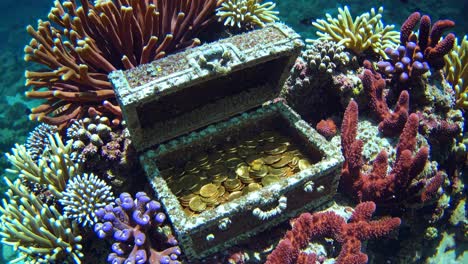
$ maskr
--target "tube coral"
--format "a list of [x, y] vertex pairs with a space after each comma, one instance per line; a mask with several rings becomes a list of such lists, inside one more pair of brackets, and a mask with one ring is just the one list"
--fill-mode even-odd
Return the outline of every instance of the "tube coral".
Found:
[[55, 135], [48, 135], [49, 147], [39, 159], [37, 162], [33, 159], [31, 155], [23, 145], [16, 144], [12, 150], [12, 154], [6, 153], [6, 157], [15, 168], [13, 169], [7, 169], [7, 172], [17, 175], [21, 178], [30, 182], [45, 185], [52, 193], [57, 198], [61, 198], [67, 182], [69, 179], [74, 177], [78, 172], [80, 166], [71, 158], [72, 154], [72, 147], [73, 141], [68, 141], [66, 145], [64, 145], [58, 133], [53, 134]]
[[[108, 263], [125, 263], [172, 264], [181, 263], [177, 260], [181, 252], [177, 241], [172, 234], [165, 232], [163, 228], [163, 224], [166, 219], [166, 215], [161, 210], [161, 205], [159, 202], [152, 200], [143, 192], [139, 192], [135, 195], [135, 199], [128, 193], [123, 193], [115, 200], [116, 206], [109, 204], [95, 213], [103, 223], [97, 223], [94, 228], [99, 238], [111, 237], [117, 241], [112, 246], [113, 253], [109, 254], [108, 259]], [[163, 250], [164, 246], [169, 246]]]
[[39, 20], [37, 31], [31, 26], [27, 26], [27, 31], [33, 38], [25, 48], [25, 60], [41, 64], [44, 68], [39, 71], [26, 71], [27, 85], [32, 86], [32, 90], [26, 93], [27, 97], [47, 100], [44, 104], [32, 109], [30, 119], [37, 120], [64, 128], [71, 119], [77, 119], [92, 114], [108, 115], [114, 124], [119, 123], [122, 118], [121, 110], [117, 105], [114, 92], [106, 76], [109, 72], [119, 69], [129, 69], [162, 57], [168, 53], [199, 44], [200, 40], [192, 37], [213, 19], [216, 7], [221, 4], [215, 0], [198, 1], [182, 0], [131, 0], [97, 1], [93, 4], [86, 0], [67, 0], [62, 3], [56, 0], [48, 16], [48, 21]]
[[239, 29], [245, 29], [257, 27], [264, 27], [266, 23], [271, 23], [280, 19], [276, 16], [280, 12], [272, 10], [276, 7], [276, 4], [272, 2], [258, 3], [262, 0], [225, 0], [216, 11], [216, 16], [218, 16], [220, 21], [224, 20], [224, 25], [231, 27], [236, 27]]
[[468, 109], [468, 43], [467, 36], [464, 36], [459, 45], [456, 39], [455, 44], [453, 50], [444, 57], [445, 63], [444, 71], [446, 76], [446, 80], [451, 84], [455, 92], [456, 102], [456, 106], [463, 108]]
[[372, 7], [370, 13], [365, 13], [355, 18], [354, 22], [347, 6], [343, 9], [339, 8], [338, 10], [339, 14], [338, 18], [332, 18], [330, 14], [326, 14], [326, 20], [320, 19], [311, 24], [319, 30], [317, 34], [322, 39], [330, 40], [336, 42], [340, 45], [343, 45], [358, 55], [370, 49], [374, 52], [385, 58], [388, 58], [384, 51], [388, 47], [394, 47], [398, 41], [398, 32], [393, 30], [394, 26], [390, 25], [384, 26], [381, 20], [383, 9], [381, 6], [376, 12]]
[[43, 203], [23, 185], [18, 178], [13, 184], [5, 177], [6, 184], [10, 187], [6, 194], [10, 201], [3, 200], [3, 206], [0, 206], [0, 234], [3, 238], [2, 243], [13, 246], [15, 250], [20, 250], [21, 256], [16, 261], [23, 259], [31, 258], [33, 263], [81, 263], [81, 259], [83, 255], [81, 251], [82, 247], [80, 243], [82, 237], [78, 235], [78, 229], [77, 225], [66, 217], [60, 214], [56, 208]]

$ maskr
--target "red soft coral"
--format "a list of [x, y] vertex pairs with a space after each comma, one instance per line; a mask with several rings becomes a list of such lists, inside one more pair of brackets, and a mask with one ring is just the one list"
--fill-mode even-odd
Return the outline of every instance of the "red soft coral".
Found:
[[347, 223], [344, 218], [333, 212], [320, 212], [312, 214], [308, 213], [301, 214], [298, 218], [292, 221], [292, 230], [288, 231], [275, 249], [267, 258], [267, 264], [315, 263], [316, 262], [304, 262], [304, 260], [315, 260], [317, 256], [313, 253], [307, 254], [300, 252], [301, 249], [305, 248], [310, 240], [328, 237], [332, 238], [342, 245], [341, 250], [336, 261], [337, 264], [366, 264], [368, 259], [367, 255], [361, 252], [361, 241], [378, 238], [386, 235], [397, 228], [401, 223], [400, 218], [386, 218], [375, 221], [370, 220], [376, 209], [375, 203], [371, 202], [365, 202], [357, 205], [350, 219]]

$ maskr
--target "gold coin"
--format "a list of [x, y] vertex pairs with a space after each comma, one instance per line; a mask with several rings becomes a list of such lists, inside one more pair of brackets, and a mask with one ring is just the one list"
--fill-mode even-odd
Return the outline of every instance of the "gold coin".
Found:
[[226, 203], [228, 201], [226, 197], [228, 197], [224, 195], [219, 197], [218, 196], [217, 202], [220, 204]]
[[199, 194], [201, 189], [201, 187], [203, 187], [205, 185], [204, 182], [200, 182], [202, 181], [198, 182], [188, 190], [192, 191], [194, 193]]
[[240, 191], [233, 191], [235, 192], [231, 192], [228, 197], [228, 200], [231, 201], [238, 198], [242, 196], [242, 192]]
[[279, 161], [280, 159], [281, 161], [282, 156], [280, 155], [271, 155], [263, 157], [263, 162], [264, 160], [265, 164], [270, 165]]
[[220, 184], [228, 179], [228, 176], [225, 174], [222, 174], [214, 176], [212, 180], [213, 180], [213, 183], [218, 184]]
[[298, 164], [299, 160], [301, 159], [296, 156], [295, 155], [289, 165], [290, 167], [294, 168], [298, 166]]
[[243, 163], [243, 160], [240, 158], [236, 158], [228, 160], [225, 163], [226, 167], [230, 169], [235, 169], [239, 164]]
[[247, 185], [246, 189], [250, 190], [249, 191], [249, 192], [261, 189], [263, 187], [258, 183], [251, 183]]
[[226, 143], [224, 148], [225, 152], [230, 153], [236, 153], [237, 151], [238, 146], [233, 142], [229, 142], [227, 143]]
[[305, 159], [300, 159], [298, 163], [298, 166], [301, 171], [306, 169], [310, 167], [311, 165], [309, 161]]
[[241, 182], [245, 184], [247, 184], [255, 182], [255, 179], [253, 178], [248, 177], [250, 178], [240, 178]]
[[225, 193], [226, 192], [225, 187], [223, 187], [222, 185], [218, 187], [218, 197], [223, 196]]
[[224, 174], [228, 171], [227, 170], [223, 165], [218, 164], [213, 166], [212, 166], [210, 170], [206, 173], [210, 174], [210, 176], [214, 176], [222, 174]]
[[200, 195], [204, 197], [211, 197], [217, 193], [218, 186], [214, 185], [216, 184], [209, 183], [201, 187], [200, 191]]
[[249, 163], [250, 167], [250, 170], [253, 171], [257, 171], [261, 169], [264, 165], [264, 161], [261, 159], [256, 159]]
[[218, 204], [217, 200], [218, 198], [218, 196], [214, 196], [216, 197], [204, 198], [206, 197], [201, 197], [201, 200], [205, 203], [206, 203], [207, 206], [213, 206]]
[[265, 165], [261, 165], [259, 169], [257, 170], [251, 170], [250, 175], [254, 178], [261, 178], [267, 175], [268, 173], [268, 167]]
[[274, 168], [281, 168], [287, 166], [293, 159], [295, 157], [289, 154], [286, 154], [282, 156], [281, 160], [271, 165]]
[[290, 153], [295, 156], [300, 156], [302, 155], [298, 149], [293, 148], [289, 150], [289, 154]]
[[228, 191], [231, 191], [237, 188], [241, 185], [241, 181], [238, 179], [229, 179], [224, 182], [224, 185]]
[[254, 152], [253, 150], [246, 148], [240, 148], [237, 153], [240, 157], [245, 158], [253, 154]]
[[286, 175], [288, 168], [278, 168], [268, 167], [268, 173], [273, 176], [275, 176], [282, 177]]
[[272, 131], [262, 131], [264, 132], [260, 133], [260, 138], [264, 139], [262, 140], [270, 141], [274, 140], [275, 137], [277, 137], [277, 133], [276, 133]]
[[201, 212], [206, 209], [207, 204], [200, 199], [202, 198], [198, 196], [193, 198], [192, 198], [189, 203], [189, 207], [192, 211], [197, 212]]
[[268, 175], [261, 179], [263, 180], [261, 181], [263, 186], [266, 186], [272, 183], [280, 180], [281, 179], [277, 176]]
[[266, 148], [265, 153], [272, 155], [276, 155], [284, 153], [287, 150], [288, 146], [287, 144], [280, 144], [275, 147], [276, 148], [271, 149], [267, 149]]
[[246, 178], [249, 177], [249, 167], [247, 166], [238, 166], [235, 171], [238, 176], [242, 178]]
[[252, 162], [254, 162], [256, 160], [261, 160], [262, 158], [263, 157], [259, 154], [254, 154], [252, 155], [251, 155], [246, 158], [245, 157], [245, 162], [250, 166]]
[[197, 196], [196, 194], [190, 193], [190, 194], [182, 196], [179, 199], [182, 206], [186, 207], [188, 206], [191, 199]]
[[246, 148], [251, 150], [255, 149], [258, 145], [258, 142], [255, 140], [246, 140], [243, 145]]
[[199, 178], [199, 180], [205, 180], [210, 178], [210, 175], [204, 172], [201, 172], [197, 174]]
[[193, 185], [195, 183], [199, 181], [198, 177], [196, 175], [192, 174], [187, 174], [181, 177], [178, 183], [183, 189], [190, 189]]

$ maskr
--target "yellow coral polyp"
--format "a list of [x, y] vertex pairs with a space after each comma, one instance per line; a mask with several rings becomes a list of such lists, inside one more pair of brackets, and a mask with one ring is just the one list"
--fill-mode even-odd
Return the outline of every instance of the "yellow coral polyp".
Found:
[[461, 108], [468, 109], [468, 42], [466, 34], [459, 45], [457, 40], [451, 52], [444, 57], [445, 63], [444, 71], [446, 76], [446, 80], [451, 84], [455, 92], [456, 101], [456, 105]]
[[272, 10], [276, 7], [276, 4], [272, 2], [267, 2], [260, 4], [258, 0], [225, 0], [222, 4], [217, 10], [216, 14], [219, 18], [220, 21], [224, 20], [224, 26], [235, 27], [239, 29], [244, 29], [253, 27], [257, 26], [260, 27], [264, 27], [266, 23], [270, 23], [280, 20], [276, 15], [280, 12]]
[[8, 178], [4, 178], [9, 190], [5, 193], [9, 200], [4, 199], [2, 205], [0, 205], [0, 237], [2, 237], [1, 243], [11, 246], [21, 255], [16, 259], [10, 262], [15, 263], [25, 259], [27, 263], [71, 263], [80, 264], [84, 256], [82, 252], [81, 238], [77, 224], [61, 214], [54, 206], [44, 203], [35, 195], [18, 179], [12, 183]]
[[317, 34], [320, 38], [336, 42], [357, 54], [361, 54], [369, 49], [387, 59], [387, 56], [384, 51], [388, 47], [395, 48], [399, 40], [399, 32], [393, 30], [395, 25], [388, 25], [384, 26], [381, 20], [384, 7], [380, 7], [376, 12], [373, 7], [369, 13], [365, 13], [353, 19], [347, 6], [338, 9], [339, 14], [337, 18], [333, 18], [330, 14], [326, 14], [326, 20], [319, 19], [311, 24], [318, 29]]

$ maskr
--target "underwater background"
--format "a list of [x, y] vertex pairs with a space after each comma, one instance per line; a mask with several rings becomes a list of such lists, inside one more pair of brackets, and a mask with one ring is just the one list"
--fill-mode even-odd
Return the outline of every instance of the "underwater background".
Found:
[[[424, 173], [427, 178], [416, 183], [420, 188], [408, 188], [407, 192], [420, 192], [423, 197], [432, 187], [431, 203], [413, 203], [413, 197], [392, 205], [396, 208], [389, 208], [388, 203], [368, 194], [350, 195], [357, 187], [341, 189], [335, 198], [338, 204], [358, 209], [358, 201], [373, 201], [377, 206], [376, 217], [380, 222], [369, 222], [373, 212], [372, 207], [363, 210], [371, 227], [382, 224], [368, 235], [362, 235], [361, 241], [370, 240], [366, 245], [366, 262], [362, 262], [362, 254], [348, 262], [340, 258], [339, 263], [468, 263], [467, 249], [468, 233], [466, 215], [466, 167], [467, 161], [465, 117], [468, 106], [468, 81], [455, 83], [447, 81], [450, 70], [444, 69], [444, 60], [441, 55], [436, 64], [443, 64], [431, 73], [434, 77], [420, 78], [414, 86], [435, 87], [427, 90], [424, 96], [413, 91], [409, 93], [411, 98], [420, 96], [425, 99], [410, 100], [410, 108], [418, 109], [419, 138], [412, 148], [415, 156], [409, 158], [414, 164], [426, 145], [431, 149], [422, 166], [427, 163]], [[302, 55], [303, 61], [295, 64], [287, 81], [282, 95], [291, 107], [334, 144], [344, 143], [337, 135], [337, 127], [343, 133], [342, 119], [353, 120], [352, 108], [348, 104], [351, 98], [355, 99], [364, 117], [360, 120], [357, 139], [364, 140], [364, 165], [360, 165], [363, 174], [370, 175], [372, 162], [382, 148], [386, 147], [391, 165], [404, 147], [397, 148], [400, 133], [405, 133], [406, 121], [394, 120], [382, 125], [389, 118], [398, 119], [397, 113], [405, 108], [398, 93], [406, 89], [395, 76], [389, 73], [389, 64], [378, 66], [380, 60], [391, 61], [383, 50], [374, 52], [367, 50], [359, 54], [350, 47], [340, 48], [339, 52], [347, 53], [348, 59], [339, 59], [329, 71], [320, 71], [318, 61], [317, 72], [309, 69], [310, 63], [333, 44], [319, 44], [311, 42], [307, 45], [319, 45], [315, 49], [308, 46]], [[22, 173], [20, 165], [12, 165], [14, 158], [9, 159], [6, 153], [14, 153], [12, 149], [16, 143], [25, 144], [30, 133], [41, 123], [28, 117], [33, 107], [41, 106], [42, 100], [26, 98], [25, 92], [31, 90], [26, 84], [25, 71], [41, 71], [43, 65], [25, 61], [25, 46], [33, 39], [26, 29], [27, 24], [36, 28], [39, 20], [48, 20], [47, 15], [55, 1], [1, 0], [0, 33], [2, 37], [0, 44], [0, 110], [0, 169], [8, 179], [12, 182]], [[353, 18], [376, 8], [383, 7], [382, 17], [383, 25], [395, 25], [394, 30], [399, 32], [402, 25], [414, 11], [429, 16], [432, 22], [448, 19], [454, 22], [455, 26], [443, 31], [443, 37], [452, 32], [457, 38], [458, 51], [453, 57], [461, 59], [457, 66], [458, 76], [468, 78], [468, 44], [459, 44], [468, 33], [468, 21], [466, 17], [468, 1], [409, 1], [363, 1], [353, 0], [347, 1], [275, 0], [278, 19], [294, 29], [304, 39], [318, 39], [317, 30], [311, 23], [327, 16], [338, 17], [338, 8], [348, 7]], [[249, 249], [249, 241], [215, 256], [205, 259], [205, 263], [264, 263], [272, 250], [275, 255], [268, 258], [271, 263], [333, 263], [317, 252], [328, 249], [309, 249], [308, 253], [318, 253], [315, 259], [301, 259], [298, 252], [286, 257], [277, 251], [273, 251], [279, 241], [291, 227], [287, 221], [271, 231], [270, 248], [264, 244], [262, 250], [254, 247]], [[155, 199], [141, 167], [134, 165], [116, 169], [122, 174], [115, 177], [103, 163], [105, 159], [90, 160], [84, 171], [98, 175], [99, 172], [110, 175], [107, 182], [119, 182], [113, 191], [117, 198], [120, 193], [128, 192], [132, 195], [139, 191], [146, 191], [151, 199]], [[107, 263], [106, 257], [110, 252], [111, 241], [102, 242], [95, 236], [90, 223], [86, 228], [76, 230], [86, 230], [82, 235], [89, 245], [83, 245], [85, 257], [79, 254], [54, 260], [40, 259], [41, 263], [76, 263], [78, 258], [84, 263]], [[395, 93], [384, 92], [384, 99], [388, 95], [388, 105], [377, 92], [367, 100], [364, 95], [368, 89], [379, 89], [374, 73], [365, 62], [366, 58], [370, 60], [387, 80], [387, 87], [394, 87]], [[215, 27], [217, 36], [224, 37], [264, 26], [252, 23], [241, 29], [220, 29], [221, 23]], [[127, 150], [128, 133], [113, 131], [112, 139], [123, 154]], [[86, 179], [95, 183], [100, 202], [105, 203], [113, 200], [107, 197], [109, 192], [98, 179]], [[1, 250], [0, 263], [5, 263], [19, 256], [10, 247], [3, 244]], [[4, 201], [2, 213], [8, 209], [7, 202], [12, 197], [5, 194], [10, 187], [2, 181], [0, 185], [0, 196]], [[40, 200], [49, 205], [57, 204], [58, 196], [54, 197], [55, 190], [43, 190], [41, 195], [51, 197]], [[46, 129], [35, 134], [35, 141], [30, 141], [26, 148], [37, 143], [55, 131]], [[380, 102], [390, 114], [379, 112], [371, 114], [373, 105], [378, 108]], [[0, 236], [5, 237], [4, 230], [10, 228], [9, 224], [2, 222]], [[353, 156], [342, 151], [348, 166]], [[406, 117], [409, 121], [416, 110], [406, 110]], [[253, 237], [250, 244], [261, 244], [258, 237]], [[36, 188], [26, 184], [27, 188], [17, 189], [24, 192]], [[334, 259], [338, 256], [339, 248], [334, 245]], [[386, 124], [391, 128], [386, 136], [383, 128]], [[120, 178], [138, 173], [130, 180]], [[184, 261], [183, 252], [171, 255], [183, 256], [178, 259]], [[421, 179], [408, 176], [413, 183]], [[376, 137], [384, 138], [369, 144]], [[124, 155], [119, 152], [105, 155]], [[396, 218], [401, 219], [401, 224], [396, 224]], [[79, 161], [79, 157], [66, 162]], [[326, 85], [333, 86], [326, 92]], [[21, 239], [13, 240], [22, 245]], [[365, 79], [371, 88], [366, 88]], [[110, 119], [115, 118], [111, 110]], [[398, 133], [393, 129], [399, 125]], [[25, 247], [35, 245], [28, 242]], [[442, 71], [439, 77], [435, 71]], [[451, 59], [445, 58], [446, 65]], [[31, 252], [30, 261], [35, 255]], [[356, 140], [348, 139], [350, 144]], [[379, 211], [381, 203], [384, 210]], [[400, 40], [400, 34], [394, 38]], [[83, 153], [89, 149], [80, 149]], [[368, 75], [362, 73], [367, 69]], [[414, 82], [410, 73], [409, 79]], [[427, 167], [433, 170], [429, 173]], [[395, 231], [400, 226], [399, 233]], [[365, 107], [370, 100], [369, 107]]]

